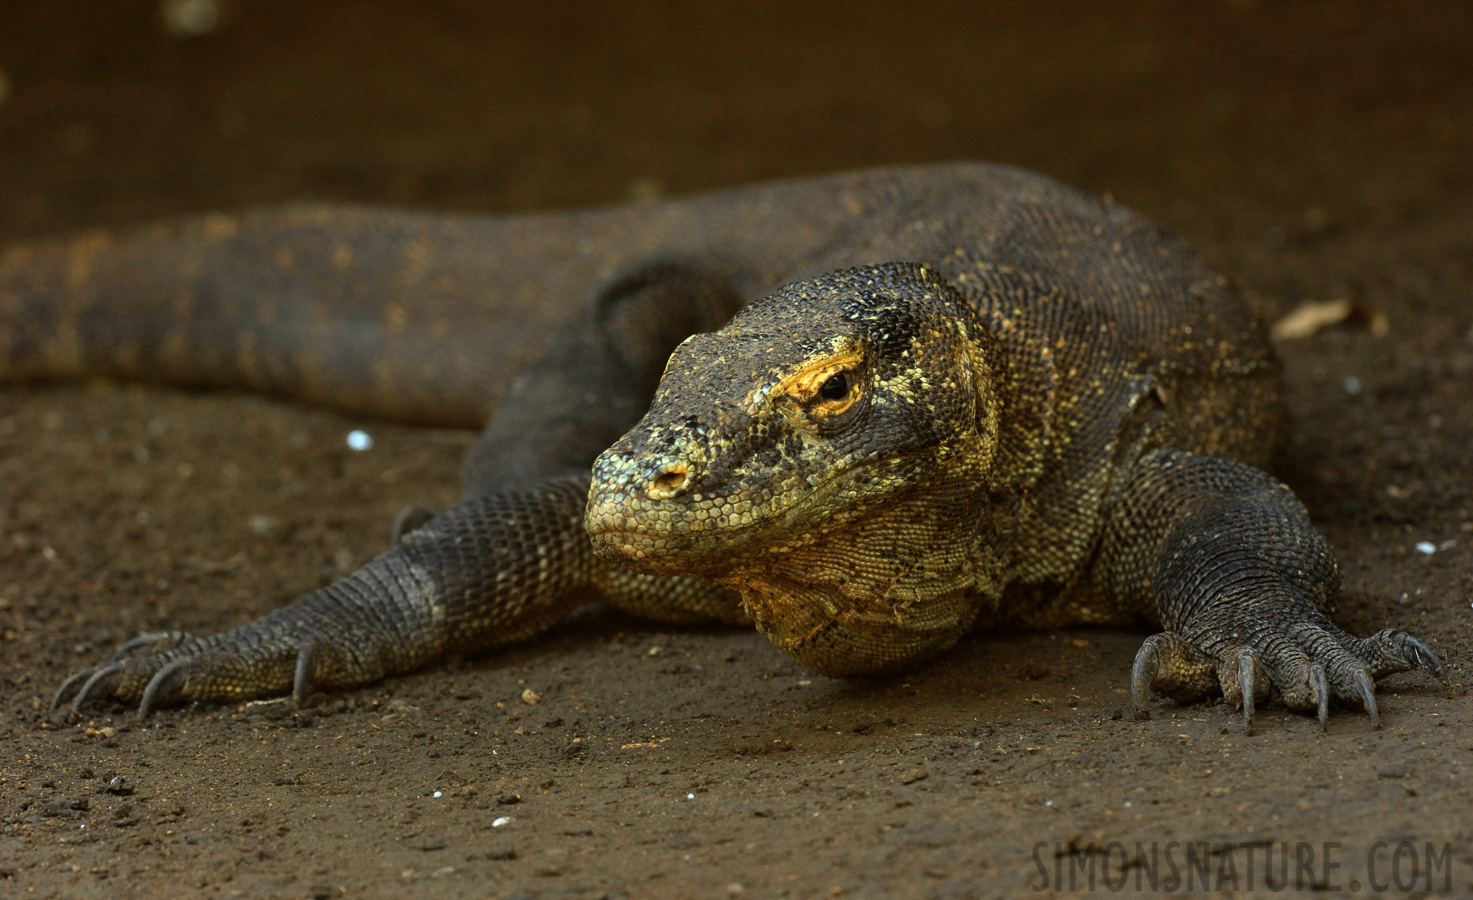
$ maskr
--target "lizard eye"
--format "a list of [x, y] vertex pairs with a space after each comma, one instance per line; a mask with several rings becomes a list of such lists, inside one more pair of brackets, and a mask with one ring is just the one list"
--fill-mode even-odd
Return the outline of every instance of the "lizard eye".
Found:
[[819, 396], [825, 401], [842, 401], [849, 395], [850, 389], [848, 379], [845, 373], [841, 372], [835, 374], [826, 380], [818, 391]]

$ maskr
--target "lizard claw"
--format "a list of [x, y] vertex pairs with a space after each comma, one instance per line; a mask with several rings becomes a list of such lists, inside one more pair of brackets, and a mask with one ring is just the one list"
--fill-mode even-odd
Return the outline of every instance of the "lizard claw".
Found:
[[103, 665], [94, 665], [81, 670], [68, 677], [53, 695], [49, 709], [54, 712], [71, 697], [77, 686], [88, 682], [92, 675], [100, 669]]
[[163, 698], [159, 698], [159, 692], [167, 688], [173, 688], [180, 672], [186, 670], [192, 661], [189, 657], [182, 657], [167, 663], [157, 670], [148, 681], [139, 704], [138, 715], [140, 719], [147, 718], [155, 702], [160, 699], [166, 700], [172, 697], [172, 690], [165, 694]]
[[72, 700], [70, 706], [70, 711], [74, 716], [80, 713], [81, 708], [101, 684], [110, 689], [115, 676], [126, 668], [124, 662], [110, 662], [92, 668], [88, 677]]
[[305, 707], [310, 694], [311, 680], [315, 673], [317, 657], [317, 646], [315, 642], [305, 642], [298, 647], [294, 670], [292, 690], [294, 701], [299, 707]]
[[1243, 733], [1247, 735], [1251, 734], [1254, 714], [1255, 694], [1257, 690], [1258, 674], [1261, 668], [1256, 652], [1247, 647], [1240, 647], [1237, 654], [1237, 685], [1242, 710], [1243, 724]]
[[1310, 667], [1309, 675], [1312, 694], [1317, 706], [1317, 715], [1322, 731], [1327, 729], [1328, 717], [1329, 691], [1323, 666], [1317, 663]]
[[1209, 690], [1216, 677], [1216, 673], [1210, 662], [1192, 646], [1171, 632], [1162, 632], [1147, 639], [1138, 652], [1132, 668], [1132, 699], [1138, 714], [1145, 718], [1149, 717], [1144, 704], [1154, 690], [1176, 699], [1196, 697]]
[[[1138, 718], [1149, 719], [1149, 713], [1145, 706], [1145, 702], [1151, 695], [1151, 683], [1155, 678], [1158, 667], [1157, 656], [1160, 652], [1159, 645], [1167, 635], [1152, 635], [1142, 644], [1133, 662], [1131, 677], [1131, 698]], [[71, 678], [62, 687], [62, 692], [75, 680], [91, 670], [87, 670]], [[57, 701], [53, 700], [53, 709]]]
[[1356, 671], [1354, 676], [1356, 687], [1360, 694], [1361, 700], [1370, 719], [1373, 728], [1380, 728], [1379, 715], [1374, 692], [1374, 685], [1364, 668]]

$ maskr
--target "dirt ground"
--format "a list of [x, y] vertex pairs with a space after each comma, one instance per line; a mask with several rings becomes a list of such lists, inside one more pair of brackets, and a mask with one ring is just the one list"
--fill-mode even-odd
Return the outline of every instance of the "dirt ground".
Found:
[[[314, 197], [490, 211], [579, 206], [867, 165], [973, 158], [1020, 164], [1117, 198], [1178, 229], [1277, 316], [1308, 300], [1348, 299], [1385, 318], [1386, 332], [1350, 322], [1283, 345], [1294, 433], [1281, 470], [1340, 552], [1349, 594], [1338, 621], [1361, 634], [1392, 624], [1415, 631], [1447, 659], [1447, 684], [1408, 674], [1384, 683], [1380, 731], [1354, 709], [1337, 710], [1324, 734], [1313, 720], [1270, 707], [1246, 739], [1230, 707], [1157, 702], [1149, 722], [1130, 717], [1126, 678], [1142, 634], [1098, 630], [978, 634], [912, 677], [842, 682], [805, 673], [754, 633], [664, 627], [594, 611], [529, 645], [325, 698], [306, 711], [281, 703], [165, 710], [142, 724], [118, 706], [76, 723], [46, 721], [45, 702], [64, 677], [140, 631], [179, 627], [207, 633], [260, 616], [377, 553], [395, 513], [414, 498], [448, 503], [469, 434], [398, 427], [250, 396], [111, 385], [5, 387], [0, 411], [0, 897], [215, 895], [305, 897], [995, 897], [1119, 886], [1252, 895], [1315, 890], [1473, 895], [1473, 712], [1468, 701], [1473, 530], [1473, 7], [1461, 2], [909, 4], [544, 4], [518, 11], [491, 4], [235, 0], [205, 35], [168, 31], [154, 3], [6, 4], [0, 16], [0, 243], [187, 213]], [[377, 439], [371, 452], [350, 452], [343, 436], [360, 427]]]

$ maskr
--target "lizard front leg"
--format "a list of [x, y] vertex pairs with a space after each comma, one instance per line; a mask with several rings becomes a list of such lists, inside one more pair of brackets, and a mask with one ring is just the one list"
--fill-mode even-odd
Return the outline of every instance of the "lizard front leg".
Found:
[[364, 684], [413, 669], [457, 651], [521, 640], [547, 627], [580, 602], [592, 600], [603, 564], [593, 557], [581, 525], [588, 479], [575, 476], [550, 481], [523, 492], [508, 492], [461, 505], [436, 516], [358, 571], [252, 623], [204, 639], [176, 632], [150, 635], [130, 641], [107, 662], [72, 676], [57, 693], [53, 706], [71, 699], [73, 709], [101, 696], [139, 703], [141, 715], [156, 706], [194, 700], [236, 700], [291, 691], [301, 702], [311, 688], [339, 688]]
[[1374, 725], [1380, 725], [1374, 693], [1376, 679], [1421, 666], [1438, 675], [1439, 659], [1422, 641], [1403, 631], [1388, 628], [1366, 639], [1347, 634], [1327, 619], [1340, 593], [1340, 577], [1333, 553], [1289, 489], [1254, 467], [1232, 460], [1161, 448], [1147, 453], [1135, 463], [1105, 533], [1094, 576], [1096, 588], [1157, 617], [1165, 630], [1144, 642], [1132, 670], [1132, 697], [1140, 711], [1152, 689], [1184, 701], [1220, 693], [1242, 707], [1245, 732], [1251, 730], [1255, 702], [1275, 694], [1291, 709], [1316, 712], [1323, 726], [1331, 697], [1362, 704]]

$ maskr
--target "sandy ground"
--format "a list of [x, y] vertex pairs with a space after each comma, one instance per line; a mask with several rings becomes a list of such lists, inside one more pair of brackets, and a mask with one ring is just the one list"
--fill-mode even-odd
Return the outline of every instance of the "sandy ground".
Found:
[[[753, 633], [663, 627], [595, 611], [526, 646], [334, 696], [300, 712], [283, 703], [167, 710], [142, 724], [118, 707], [76, 723], [47, 723], [44, 702], [64, 677], [142, 629], [216, 630], [254, 618], [374, 555], [404, 502], [450, 500], [468, 434], [397, 427], [249, 396], [110, 385], [6, 387], [0, 409], [0, 896], [567, 897], [986, 897], [1123, 887], [1264, 894], [1324, 890], [1473, 893], [1473, 716], [1466, 689], [1473, 576], [1473, 53], [1473, 9], [1464, 3], [926, 4], [711, 5], [546, 5], [518, 14], [479, 4], [236, 0], [208, 35], [170, 34], [150, 2], [7, 4], [0, 35], [0, 243], [191, 212], [314, 197], [491, 211], [567, 207], [874, 164], [977, 158], [1025, 165], [1128, 203], [1179, 230], [1277, 316], [1308, 300], [1348, 299], [1385, 317], [1386, 333], [1350, 323], [1283, 345], [1295, 432], [1280, 469], [1341, 553], [1349, 594], [1339, 622], [1361, 634], [1392, 624], [1416, 631], [1448, 660], [1447, 683], [1401, 675], [1382, 686], [1383, 729], [1340, 709], [1328, 726], [1270, 707], [1247, 739], [1227, 706], [1156, 704], [1149, 722], [1128, 715], [1127, 671], [1142, 634], [1091, 630], [976, 635], [910, 678], [843, 682], [806, 674]], [[343, 436], [361, 426], [377, 438], [372, 452], [350, 453]]]

